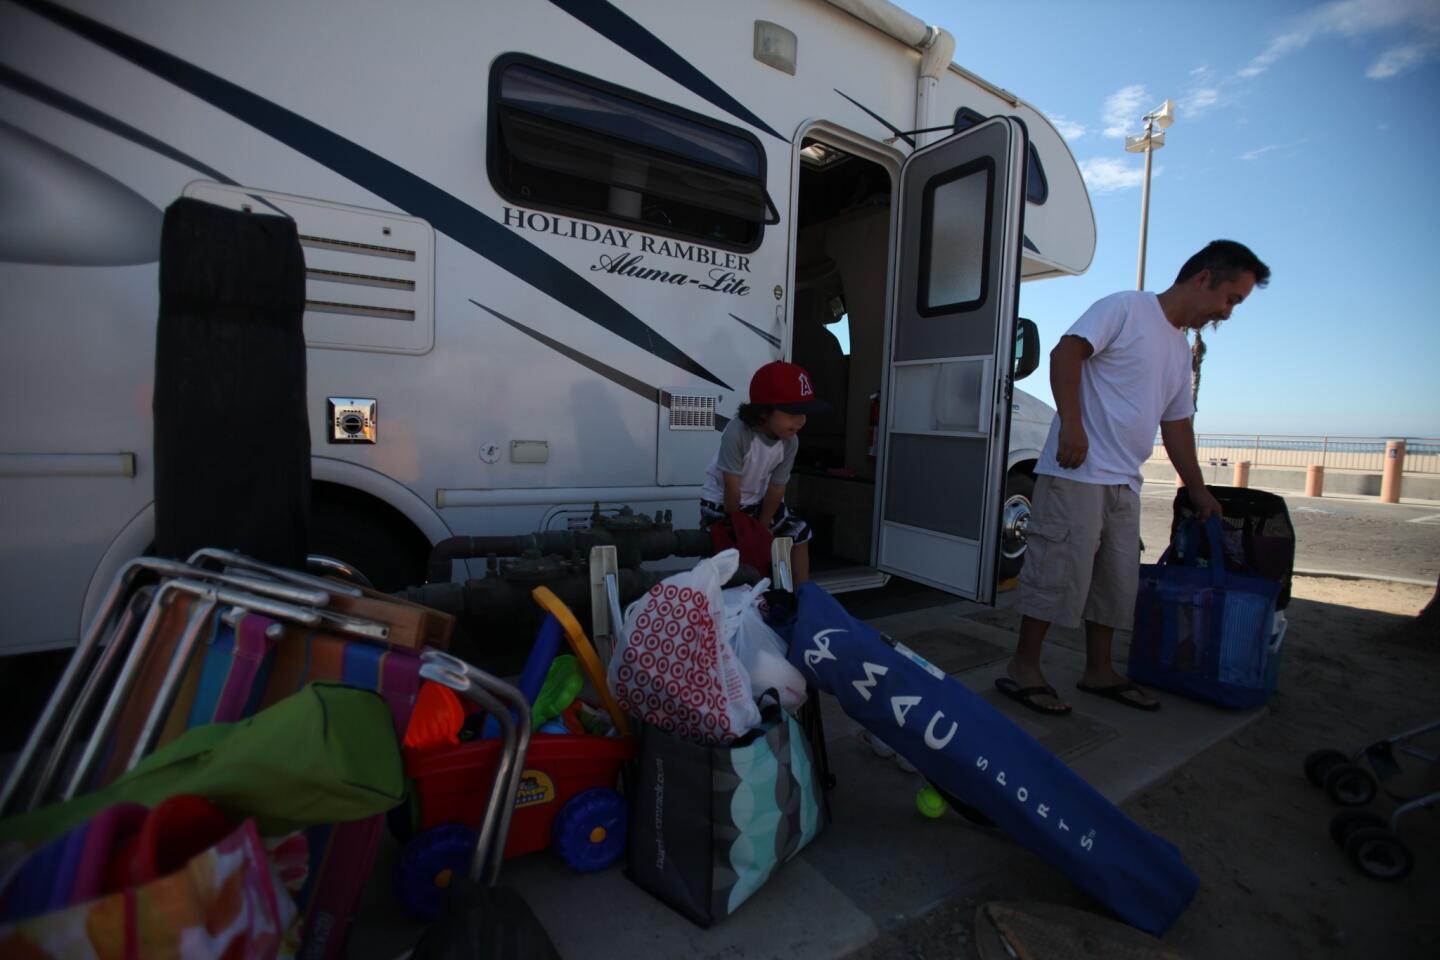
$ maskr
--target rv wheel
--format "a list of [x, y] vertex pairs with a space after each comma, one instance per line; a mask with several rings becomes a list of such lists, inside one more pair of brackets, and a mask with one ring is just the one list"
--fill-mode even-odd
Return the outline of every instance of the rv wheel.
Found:
[[1026, 548], [1026, 529], [1029, 523], [1035, 480], [1028, 472], [1018, 468], [1010, 471], [1007, 476], [1005, 500], [1002, 509], [999, 567], [999, 579], [1004, 580], [1018, 576], [1023, 565]]
[[344, 572], [325, 562], [334, 561], [361, 575], [357, 582], [367, 582], [381, 592], [392, 592], [423, 583], [430, 545], [407, 521], [391, 508], [358, 495], [347, 497], [347, 490], [314, 499], [312, 506], [310, 543], [307, 553], [322, 571], [343, 576]]

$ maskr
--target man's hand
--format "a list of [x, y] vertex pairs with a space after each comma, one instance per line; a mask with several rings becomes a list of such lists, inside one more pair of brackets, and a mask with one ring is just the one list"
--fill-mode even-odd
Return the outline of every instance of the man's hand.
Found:
[[1186, 487], [1187, 494], [1200, 522], [1206, 522], [1211, 516], [1220, 517], [1224, 515], [1220, 503], [1205, 487], [1201, 486], [1197, 488]]
[[1062, 420], [1059, 432], [1056, 456], [1058, 464], [1062, 469], [1076, 469], [1084, 463], [1088, 455], [1088, 438], [1082, 423], [1077, 419], [1069, 422]]

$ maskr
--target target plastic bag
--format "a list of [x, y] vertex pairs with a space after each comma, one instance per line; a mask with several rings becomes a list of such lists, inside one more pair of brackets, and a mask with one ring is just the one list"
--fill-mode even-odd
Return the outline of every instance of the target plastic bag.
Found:
[[788, 712], [797, 712], [807, 698], [806, 678], [786, 659], [787, 647], [784, 641], [766, 622], [763, 608], [765, 592], [771, 587], [767, 577], [752, 587], [736, 587], [722, 591], [725, 608], [725, 634], [749, 676], [753, 692], [775, 691], [781, 705]]
[[617, 648], [611, 659], [607, 679], [616, 698], [629, 714], [681, 738], [704, 744], [728, 743], [760, 724], [760, 712], [754, 700], [750, 679], [724, 632], [725, 612], [721, 587], [738, 569], [738, 552], [732, 549], [702, 560], [693, 569], [667, 578], [630, 606], [625, 615]]

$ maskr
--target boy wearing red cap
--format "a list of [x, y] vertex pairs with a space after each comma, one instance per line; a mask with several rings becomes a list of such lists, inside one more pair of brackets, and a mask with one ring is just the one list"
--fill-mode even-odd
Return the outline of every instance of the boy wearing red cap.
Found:
[[700, 502], [702, 527], [726, 520], [736, 510], [750, 515], [769, 528], [774, 535], [793, 538], [791, 568], [795, 585], [807, 581], [809, 572], [808, 543], [812, 535], [809, 525], [784, 504], [784, 493], [797, 455], [799, 430], [805, 425], [808, 413], [828, 411], [831, 405], [815, 398], [809, 375], [798, 365], [776, 361], [761, 367], [751, 379], [748, 403], [743, 403], [722, 434], [719, 447], [708, 468]]

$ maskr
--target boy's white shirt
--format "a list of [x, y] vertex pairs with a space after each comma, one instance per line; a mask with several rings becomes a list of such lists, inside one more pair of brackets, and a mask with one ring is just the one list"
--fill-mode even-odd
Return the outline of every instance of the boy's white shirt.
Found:
[[1089, 308], [1066, 333], [1088, 340], [1095, 352], [1081, 364], [1080, 394], [1082, 421], [1090, 445], [1085, 462], [1071, 471], [1059, 467], [1056, 457], [1060, 419], [1054, 418], [1035, 473], [1100, 485], [1127, 485], [1138, 493], [1142, 483], [1140, 467], [1151, 455], [1160, 422], [1186, 419], [1194, 414], [1191, 390], [1191, 355], [1185, 333], [1168, 322], [1155, 294], [1141, 291], [1127, 291], [1104, 297]]
[[798, 445], [798, 437], [783, 441], [777, 438], [771, 438], [749, 427], [736, 417], [727, 425], [707, 470], [700, 499], [724, 505], [724, 474], [738, 474], [740, 478], [740, 506], [747, 507], [759, 503], [770, 485], [787, 483]]

